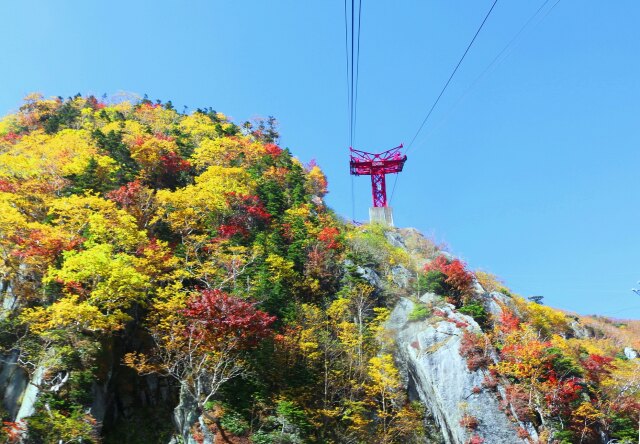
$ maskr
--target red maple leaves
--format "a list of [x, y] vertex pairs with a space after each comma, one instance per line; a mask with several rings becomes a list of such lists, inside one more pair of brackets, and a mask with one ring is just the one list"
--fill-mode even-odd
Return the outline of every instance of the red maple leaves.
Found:
[[262, 224], [266, 223], [270, 220], [271, 216], [266, 210], [258, 196], [252, 195], [241, 195], [233, 192], [226, 195], [228, 205], [231, 213], [226, 217], [218, 229], [219, 237], [227, 239], [236, 235], [240, 235], [247, 238], [251, 230]]
[[276, 318], [256, 308], [255, 304], [227, 294], [219, 290], [202, 290], [200, 294], [188, 301], [186, 308], [181, 313], [190, 320], [189, 333], [206, 341], [214, 343], [220, 341], [230, 342], [239, 348], [251, 348], [272, 334], [271, 326]]

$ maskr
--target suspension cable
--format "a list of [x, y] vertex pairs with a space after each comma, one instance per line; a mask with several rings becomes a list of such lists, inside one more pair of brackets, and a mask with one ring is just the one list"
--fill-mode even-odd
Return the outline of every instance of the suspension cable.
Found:
[[[462, 63], [474, 42], [490, 16], [496, 5], [498, 0], [494, 0], [493, 4], [487, 13], [484, 18], [470, 42], [467, 46], [462, 56], [455, 67], [427, 114], [413, 137], [407, 147], [405, 154], [410, 150], [413, 144], [427, 122], [434, 110]], [[393, 199], [398, 179], [398, 175], [396, 174], [393, 185], [391, 195], [389, 201], [391, 203]]]
[[476, 39], [489, 17], [491, 13], [496, 5], [498, 0], [494, 0], [493, 4], [485, 16], [483, 20], [454, 69], [427, 114], [420, 126], [408, 145], [406, 152], [408, 152], [431, 115], [456, 73]]
[[[347, 0], [344, 0], [345, 47], [347, 84], [349, 123], [349, 146], [353, 148], [356, 135], [357, 111], [358, 82], [359, 78], [360, 33], [362, 16], [362, 0], [358, 0], [357, 11], [356, 10], [356, 0], [351, 0], [350, 15], [347, 5]], [[355, 200], [354, 181], [352, 176], [351, 184], [352, 204], [352, 220], [355, 220]], [[356, 14], [357, 12], [357, 23], [356, 20]], [[349, 21], [351, 26], [349, 28]]]
[[[441, 120], [426, 133], [422, 140], [423, 141], [438, 128], [442, 126], [454, 111], [489, 72], [495, 65], [498, 65], [508, 58], [518, 44], [515, 44], [520, 37], [529, 26], [541, 13], [550, 0], [544, 0], [540, 7], [534, 12], [514, 36], [503, 48], [477, 77], [466, 89], [454, 104], [449, 109]], [[561, 0], [557, 0], [533, 26], [534, 27], [541, 23], [551, 12], [558, 4]]]
[[[502, 62], [509, 56], [515, 47], [514, 44], [529, 26], [540, 14], [550, 0], [544, 0], [540, 7], [532, 14], [514, 36], [493, 59], [482, 72], [465, 91], [455, 104], [448, 111], [447, 115], [450, 115], [453, 111], [464, 99], [469, 93], [489, 71], [493, 66]], [[540, 24], [553, 10], [560, 2], [562, 0], [556, 0], [554, 4], [550, 7], [537, 23], [533, 25], [534, 27]], [[396, 175], [393, 186], [390, 201], [391, 202], [393, 198], [398, 180], [398, 176]], [[446, 116], [440, 123], [441, 125]], [[506, 56], [502, 57], [505, 52]]]

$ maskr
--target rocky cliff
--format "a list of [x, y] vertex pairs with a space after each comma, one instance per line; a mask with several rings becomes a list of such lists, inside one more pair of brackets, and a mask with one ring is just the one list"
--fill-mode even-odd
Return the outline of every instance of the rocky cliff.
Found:
[[[409, 316], [415, 308], [415, 303], [403, 297], [396, 305], [387, 324], [395, 339], [395, 355], [404, 377], [409, 392], [427, 406], [442, 436], [443, 443], [452, 444], [463, 444], [475, 436], [482, 438], [487, 442], [498, 444], [513, 444], [526, 441], [517, 437], [515, 425], [501, 409], [495, 392], [484, 387], [485, 370], [479, 369], [470, 372], [465, 359], [460, 355], [460, 343], [464, 331], [479, 333], [481, 329], [471, 317], [455, 312], [452, 305], [443, 305], [440, 309], [444, 316], [416, 321], [409, 320]], [[419, 299], [420, 303], [433, 304], [438, 298], [433, 294], [425, 294]], [[478, 423], [471, 428], [464, 423], [466, 417], [472, 418]]]

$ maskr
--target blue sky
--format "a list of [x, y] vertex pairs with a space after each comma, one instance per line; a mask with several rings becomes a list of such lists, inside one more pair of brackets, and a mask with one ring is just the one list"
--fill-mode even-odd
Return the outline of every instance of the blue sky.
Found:
[[[585, 314], [597, 313], [622, 318], [640, 318], [640, 297], [629, 291], [640, 278], [639, 132], [640, 100], [640, 3], [633, 0], [609, 2], [562, 0], [543, 20], [535, 20], [501, 61], [476, 83], [478, 77], [544, 1], [517, 2], [501, 0], [431, 118], [409, 152], [409, 159], [399, 179], [392, 204], [397, 225], [416, 227], [446, 244], [473, 267], [493, 272], [521, 295], [543, 295], [547, 304]], [[152, 99], [172, 100], [178, 109], [211, 106], [240, 122], [254, 117], [274, 115], [279, 120], [283, 143], [305, 162], [315, 158], [329, 176], [329, 204], [348, 219], [352, 214], [351, 179], [348, 175], [348, 125], [342, 0], [206, 1], [111, 1], [107, 2], [26, 0], [5, 3], [0, 37], [3, 42], [3, 65], [0, 71], [0, 114], [16, 110], [25, 94], [36, 90], [48, 95], [147, 93]], [[410, 141], [489, 7], [491, 0], [406, 0], [395, 2], [363, 0], [358, 118], [355, 148], [378, 152]], [[363, 177], [355, 179], [355, 218], [365, 220], [370, 202], [369, 181]]]

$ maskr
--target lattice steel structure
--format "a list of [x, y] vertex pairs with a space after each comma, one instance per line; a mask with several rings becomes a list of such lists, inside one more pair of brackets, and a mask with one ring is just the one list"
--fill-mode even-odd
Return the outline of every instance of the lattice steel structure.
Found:
[[372, 186], [373, 207], [387, 207], [386, 184], [385, 178], [386, 174], [398, 173], [402, 171], [407, 156], [400, 153], [404, 145], [399, 146], [381, 153], [375, 154], [357, 150], [350, 148], [350, 173], [357, 176], [362, 175], [370, 175]]

